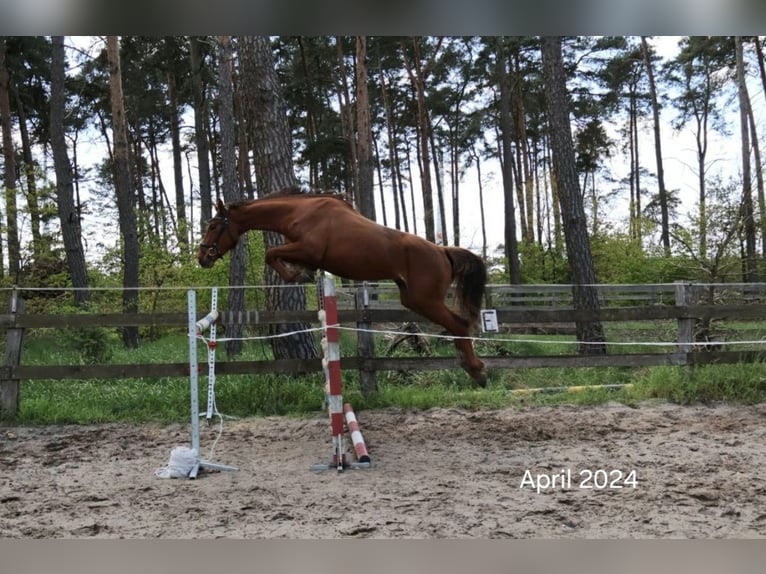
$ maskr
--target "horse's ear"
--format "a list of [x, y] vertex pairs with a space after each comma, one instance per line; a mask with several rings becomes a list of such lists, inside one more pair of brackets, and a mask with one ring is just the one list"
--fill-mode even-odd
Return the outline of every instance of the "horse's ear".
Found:
[[216, 208], [219, 213], [224, 213], [225, 211], [225, 206], [221, 198], [218, 198], [217, 201]]

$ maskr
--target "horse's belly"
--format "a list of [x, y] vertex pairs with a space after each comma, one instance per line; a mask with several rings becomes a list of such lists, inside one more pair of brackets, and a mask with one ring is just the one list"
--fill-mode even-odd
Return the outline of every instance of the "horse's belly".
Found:
[[328, 253], [321, 267], [332, 274], [352, 280], [367, 281], [394, 279], [398, 274], [389, 259], [381, 254], [362, 249], [352, 253]]

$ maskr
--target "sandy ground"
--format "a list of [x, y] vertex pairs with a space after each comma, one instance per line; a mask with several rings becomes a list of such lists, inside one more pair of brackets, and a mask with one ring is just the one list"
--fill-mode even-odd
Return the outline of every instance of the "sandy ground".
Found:
[[364, 411], [357, 414], [374, 463], [371, 470], [309, 471], [310, 464], [327, 461], [330, 451], [327, 415], [304, 419], [273, 417], [228, 421], [211, 457], [209, 452], [219, 428], [202, 424], [202, 458], [240, 467], [238, 472], [205, 471], [195, 480], [158, 478], [154, 471], [166, 465], [173, 446], [189, 446], [190, 425], [114, 425], [0, 428], [0, 537], [19, 538], [688, 538], [749, 538], [766, 536], [766, 405], [694, 407], [654, 404], [634, 408], [613, 404], [599, 407], [559, 406], [472, 412], [454, 409]]

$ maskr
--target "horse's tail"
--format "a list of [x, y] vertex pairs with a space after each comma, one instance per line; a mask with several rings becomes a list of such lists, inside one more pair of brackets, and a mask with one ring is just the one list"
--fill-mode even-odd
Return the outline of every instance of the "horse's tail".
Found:
[[452, 265], [452, 276], [456, 283], [456, 293], [458, 305], [461, 311], [465, 313], [473, 326], [478, 322], [487, 280], [487, 272], [485, 263], [481, 258], [469, 250], [458, 247], [443, 247]]

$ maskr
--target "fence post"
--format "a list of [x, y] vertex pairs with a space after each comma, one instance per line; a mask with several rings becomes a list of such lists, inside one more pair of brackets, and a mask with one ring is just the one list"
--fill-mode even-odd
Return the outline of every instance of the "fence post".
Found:
[[24, 311], [24, 300], [18, 296], [18, 291], [14, 288], [11, 293], [9, 308], [12, 319], [12, 326], [7, 329], [2, 374], [0, 381], [0, 420], [12, 420], [16, 418], [19, 410], [20, 382], [14, 376], [13, 369], [19, 365], [23, 335], [23, 328], [16, 327], [17, 317]]
[[365, 397], [370, 395], [377, 391], [377, 380], [375, 371], [365, 364], [366, 359], [374, 358], [375, 354], [375, 346], [373, 334], [367, 331], [371, 328], [371, 324], [369, 320], [369, 313], [370, 297], [368, 284], [365, 282], [356, 288], [355, 305], [357, 311], [361, 311], [361, 321], [357, 322], [357, 352], [360, 359], [359, 375], [361, 392]]
[[[685, 354], [692, 352], [694, 340], [694, 332], [695, 318], [691, 317], [685, 312], [683, 316], [678, 318], [678, 353]], [[693, 302], [694, 287], [692, 283], [681, 281], [675, 281], [675, 303], [677, 308], [688, 308]], [[684, 358], [684, 363], [688, 363], [688, 358]]]

